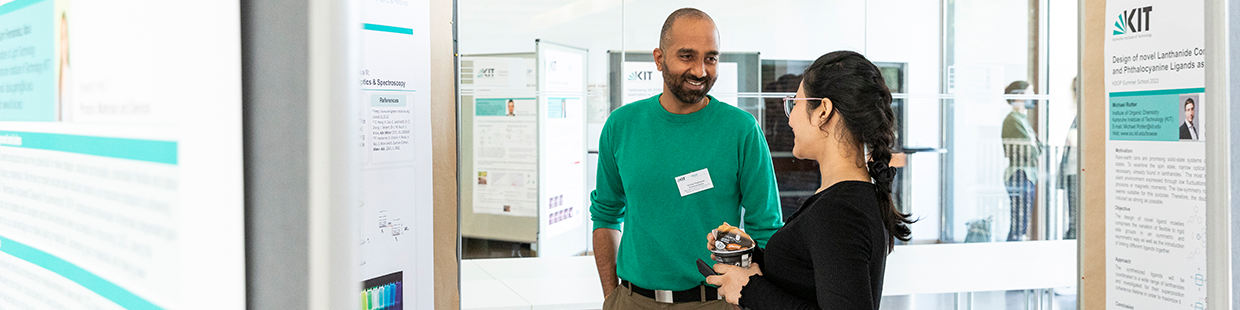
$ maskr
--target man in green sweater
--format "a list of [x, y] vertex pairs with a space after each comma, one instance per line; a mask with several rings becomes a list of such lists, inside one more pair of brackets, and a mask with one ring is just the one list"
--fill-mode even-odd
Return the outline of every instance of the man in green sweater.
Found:
[[[695, 262], [700, 258], [710, 263], [710, 252], [706, 249], [704, 235], [724, 222], [745, 228], [760, 246], [783, 224], [770, 153], [759, 126], [750, 114], [707, 95], [716, 78], [716, 66], [719, 60], [718, 33], [712, 19], [699, 9], [685, 8], [673, 12], [662, 27], [659, 47], [653, 51], [655, 62], [664, 79], [663, 94], [626, 105], [612, 112], [600, 136], [596, 191], [591, 194], [594, 251], [605, 297], [604, 309], [623, 309], [671, 306], [676, 309], [734, 309], [718, 297], [713, 287], [705, 286]], [[622, 238], [620, 230], [623, 222], [625, 230]]]

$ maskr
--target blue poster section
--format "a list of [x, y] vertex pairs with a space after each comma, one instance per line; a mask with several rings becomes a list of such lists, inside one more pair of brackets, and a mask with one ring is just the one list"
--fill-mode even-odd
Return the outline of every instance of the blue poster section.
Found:
[[12, 147], [56, 151], [131, 160], [135, 160], [174, 165], [178, 165], [178, 142], [103, 137], [23, 132], [0, 131], [0, 147]]
[[56, 74], [54, 70], [57, 59], [57, 54], [53, 47], [56, 36], [52, 33], [54, 24], [54, 2], [47, 0], [19, 0], [0, 5], [0, 121], [55, 121], [57, 117], [55, 94], [56, 88]]
[[1110, 93], [1110, 140], [1117, 141], [1179, 141], [1180, 107], [1180, 94], [1204, 93], [1204, 88], [1192, 88], [1190, 89], [1179, 89], [1125, 92]]

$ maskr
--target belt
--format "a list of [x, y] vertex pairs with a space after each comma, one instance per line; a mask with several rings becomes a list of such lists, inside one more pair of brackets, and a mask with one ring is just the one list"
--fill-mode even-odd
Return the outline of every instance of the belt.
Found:
[[621, 279], [621, 285], [627, 287], [633, 292], [646, 297], [651, 298], [658, 302], [665, 303], [674, 303], [704, 301], [711, 301], [721, 299], [717, 292], [717, 288], [703, 285], [687, 290], [679, 291], [657, 290], [651, 290], [639, 287], [626, 280]]

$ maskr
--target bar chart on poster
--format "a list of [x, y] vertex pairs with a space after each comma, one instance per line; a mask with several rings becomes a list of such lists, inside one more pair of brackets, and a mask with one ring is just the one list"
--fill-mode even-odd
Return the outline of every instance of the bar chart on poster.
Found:
[[[1107, 107], [1106, 178], [1106, 215], [1107, 307], [1111, 309], [1206, 309], [1208, 274], [1206, 270], [1206, 188], [1205, 141], [1211, 134], [1204, 131], [1203, 107], [1215, 103], [1205, 102], [1204, 1], [1145, 1], [1111, 0], [1106, 2], [1109, 16], [1105, 45]], [[1151, 23], [1157, 20], [1182, 22]]]
[[17, 0], [0, 2], [0, 309], [233, 309], [245, 307], [245, 275], [242, 159], [240, 10], [238, 1], [208, 2]]
[[433, 256], [432, 163], [430, 105], [430, 4], [428, 0], [356, 0], [360, 2], [361, 22], [359, 55], [361, 67], [358, 78], [361, 98], [357, 98], [361, 160], [361, 185], [360, 200], [356, 206], [358, 224], [360, 309], [429, 309], [433, 307]]

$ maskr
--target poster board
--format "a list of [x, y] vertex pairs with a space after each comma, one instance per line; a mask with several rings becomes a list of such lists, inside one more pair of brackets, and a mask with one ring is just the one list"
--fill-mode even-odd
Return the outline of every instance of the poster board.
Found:
[[[1107, 0], [1105, 9], [1106, 27], [1102, 40], [1104, 48], [1104, 113], [1105, 143], [1104, 200], [1105, 272], [1101, 273], [1108, 309], [1161, 308], [1206, 309], [1208, 279], [1207, 269], [1206, 188], [1205, 142], [1210, 136], [1204, 125], [1206, 106], [1217, 103], [1205, 102], [1204, 1], [1151, 1]], [[1152, 20], [1184, 20], [1180, 23], [1151, 23]]]
[[434, 209], [433, 154], [436, 147], [432, 142], [431, 107], [430, 0], [391, 2], [359, 0], [362, 28], [359, 33], [360, 95], [356, 105], [360, 128], [360, 187], [359, 200], [355, 206], [357, 225], [359, 291], [363, 304], [375, 308], [406, 309], [430, 309], [434, 307]]
[[1107, 309], [1106, 298], [1106, 279], [1110, 264], [1106, 260], [1105, 232], [1106, 228], [1105, 170], [1106, 160], [1105, 86], [1107, 61], [1104, 56], [1103, 46], [1111, 16], [1106, 11], [1106, 1], [1080, 1], [1080, 92], [1081, 99], [1079, 132], [1080, 136], [1080, 190], [1081, 208], [1078, 246], [1080, 275], [1078, 296], [1091, 296], [1087, 298], [1078, 298], [1078, 309]]
[[538, 156], [539, 160], [538, 199], [538, 256], [543, 257], [557, 257], [578, 255], [585, 252], [590, 241], [587, 237], [587, 231], [590, 227], [586, 224], [589, 204], [585, 186], [587, 169], [586, 150], [586, 106], [587, 50], [540, 40], [536, 40], [538, 84]]
[[[459, 61], [461, 150], [459, 158], [460, 180], [460, 237], [530, 243], [536, 243], [538, 237], [537, 208], [537, 187], [525, 186], [526, 180], [537, 180], [537, 76], [535, 70], [536, 55], [532, 53], [462, 55]], [[510, 117], [507, 104], [510, 99], [515, 103]], [[521, 174], [520, 183], [514, 185], [512, 175]], [[524, 153], [518, 158], [508, 158], [508, 153]], [[503, 184], [501, 179], [509, 179], [508, 184]], [[511, 139], [523, 143], [509, 143]], [[511, 202], [505, 196], [515, 197]], [[496, 178], [498, 174], [504, 174], [503, 178]], [[509, 129], [521, 129], [514, 133]]]
[[536, 40], [536, 53], [462, 55], [460, 63], [462, 149], [460, 159], [461, 185], [461, 236], [465, 237], [535, 244], [537, 256], [567, 256], [585, 252], [587, 244], [584, 219], [588, 206], [585, 189], [586, 171], [585, 50]]

